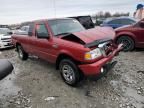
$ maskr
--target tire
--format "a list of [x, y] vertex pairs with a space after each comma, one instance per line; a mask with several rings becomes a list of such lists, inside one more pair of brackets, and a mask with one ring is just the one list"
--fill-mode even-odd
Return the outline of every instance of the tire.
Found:
[[132, 51], [134, 49], [135, 45], [134, 40], [131, 38], [127, 36], [122, 36], [117, 39], [117, 44], [123, 43], [124, 44], [123, 49], [123, 51]]
[[18, 45], [17, 47], [18, 55], [21, 60], [27, 60], [28, 59], [28, 55], [24, 50], [21, 45]]
[[77, 66], [76, 65], [72, 60], [68, 59], [64, 59], [62, 60], [61, 61], [59, 67], [61, 76], [65, 83], [71, 86], [75, 86], [80, 82], [82, 78], [80, 77], [82, 77]]
[[2, 59], [1, 61], [0, 59], [0, 65], [1, 63], [0, 68], [0, 80], [4, 79], [4, 78], [12, 72], [14, 68], [12, 64], [7, 60]]

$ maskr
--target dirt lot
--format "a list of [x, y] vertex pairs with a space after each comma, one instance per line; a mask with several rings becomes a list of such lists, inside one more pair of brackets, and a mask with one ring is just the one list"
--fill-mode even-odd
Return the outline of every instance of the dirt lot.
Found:
[[26, 61], [22, 61], [17, 57], [17, 53], [12, 49], [0, 51], [0, 58], [7, 58], [13, 63], [15, 68], [12, 74], [5, 79], [0, 82], [0, 108], [144, 108], [144, 51], [135, 51], [126, 53], [122, 52], [120, 54], [116, 59], [118, 63], [113, 70], [107, 74], [107, 76], [97, 81], [90, 79], [84, 80], [77, 88], [73, 88], [65, 84], [60, 77], [59, 72], [55, 70], [54, 66], [42, 60], [35, 58], [37, 57], [32, 57]]

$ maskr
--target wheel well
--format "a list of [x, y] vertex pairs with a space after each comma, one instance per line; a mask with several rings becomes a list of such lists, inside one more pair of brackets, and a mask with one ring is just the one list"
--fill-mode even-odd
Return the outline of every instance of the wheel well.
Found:
[[22, 45], [20, 43], [16, 43], [16, 50], [18, 50], [17, 46]]
[[69, 59], [73, 61], [73, 62], [77, 64], [79, 63], [81, 63], [75, 60], [70, 56], [66, 54], [60, 54], [57, 59], [56, 62], [56, 68], [58, 71], [60, 62], [62, 59]]
[[132, 39], [135, 45], [135, 40], [134, 39], [131, 35], [123, 34], [121, 35], [120, 35], [117, 37], [115, 42], [117, 43], [117, 41], [120, 37], [125, 36], [126, 36]]
[[[60, 62], [62, 59], [70, 59], [71, 60], [77, 65], [81, 64], [82, 63], [78, 61], [73, 59], [72, 57], [66, 54], [60, 54], [57, 59], [56, 62], [56, 68], [58, 71]], [[84, 75], [84, 73], [79, 69], [81, 79], [83, 79]]]

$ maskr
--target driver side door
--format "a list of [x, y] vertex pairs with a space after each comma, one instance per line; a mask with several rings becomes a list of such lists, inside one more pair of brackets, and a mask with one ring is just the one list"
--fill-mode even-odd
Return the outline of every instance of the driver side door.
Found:
[[52, 42], [53, 44], [51, 37], [50, 39], [50, 35], [45, 23], [38, 23], [37, 25], [36, 23], [35, 33], [35, 37], [36, 37], [34, 41], [35, 47], [35, 51], [37, 52], [35, 52], [37, 55], [39, 57], [50, 62], [53, 62], [53, 55], [51, 54], [52, 50]]

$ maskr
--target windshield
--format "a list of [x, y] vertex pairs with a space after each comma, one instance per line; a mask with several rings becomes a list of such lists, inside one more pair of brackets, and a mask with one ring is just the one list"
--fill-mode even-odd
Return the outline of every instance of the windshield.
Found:
[[55, 36], [56, 35], [57, 35], [69, 33], [77, 32], [85, 30], [85, 29], [77, 20], [73, 19], [59, 19], [55, 20], [51, 20], [48, 22]]
[[0, 30], [0, 34], [9, 35], [9, 34], [11, 31], [7, 28], [3, 28], [1, 29]]

